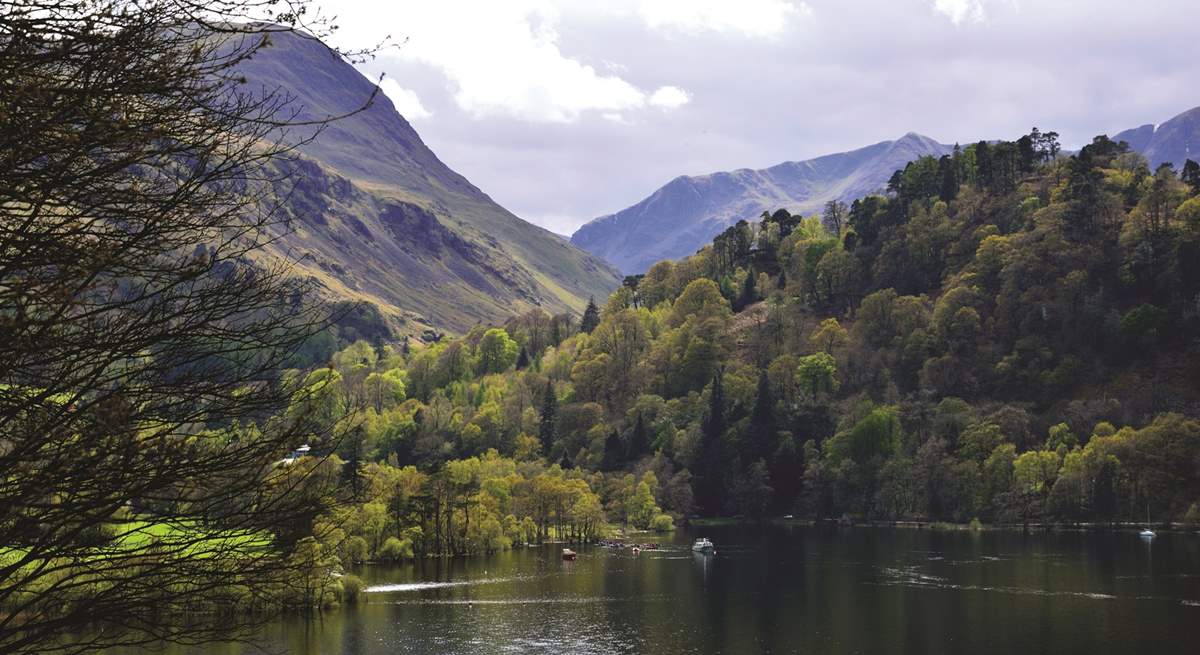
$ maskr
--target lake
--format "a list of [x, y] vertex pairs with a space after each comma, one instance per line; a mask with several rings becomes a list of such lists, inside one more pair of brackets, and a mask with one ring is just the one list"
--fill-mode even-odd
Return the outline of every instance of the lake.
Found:
[[[558, 546], [522, 549], [489, 557], [422, 562], [396, 567], [366, 567], [356, 572], [371, 586], [363, 604], [327, 613], [312, 621], [293, 618], [276, 622], [260, 636], [269, 649], [290, 653], [350, 655], [536, 653], [646, 653], [664, 655], [712, 653], [1195, 653], [1200, 632], [1200, 535], [1165, 533], [1150, 543], [1131, 533], [934, 532], [929, 530], [768, 525], [711, 527], [658, 538], [664, 549], [639, 554], [596, 547], [580, 548], [577, 562], [562, 562]], [[702, 532], [716, 543], [715, 555], [692, 554], [689, 542]], [[253, 648], [226, 646], [190, 652], [249, 653]]]

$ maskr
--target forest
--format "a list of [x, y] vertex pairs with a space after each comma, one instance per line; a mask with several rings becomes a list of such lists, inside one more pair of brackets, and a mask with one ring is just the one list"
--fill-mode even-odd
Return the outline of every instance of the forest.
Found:
[[[382, 90], [369, 83], [341, 109], [309, 117], [292, 108], [288, 91], [249, 84], [242, 66], [297, 32], [321, 40], [337, 27], [303, 1], [62, 0], [10, 3], [0, 23], [0, 363], [0, 653], [81, 653], [242, 640], [279, 610], [311, 611], [360, 598], [359, 564], [493, 553], [528, 544], [591, 542], [616, 535], [645, 541], [699, 519], [977, 522], [1003, 526], [1156, 521], [1200, 525], [1200, 164], [1151, 168], [1124, 144], [1100, 136], [1077, 152], [1063, 152], [1053, 132], [957, 147], [950, 156], [914, 160], [874, 194], [806, 217], [780, 209], [731, 225], [691, 257], [658, 263], [575, 315], [525, 308], [574, 306], [555, 280], [496, 266], [505, 244], [458, 252], [523, 299], [503, 325], [465, 302], [451, 308], [462, 331], [366, 302], [358, 280], [315, 273], [304, 253], [281, 246], [333, 215], [357, 226], [362, 197], [329, 192], [299, 153], [327, 128], [370, 111]], [[592, 280], [572, 279], [577, 252], [560, 272], [567, 287], [605, 289], [615, 274], [597, 263]], [[343, 64], [372, 57], [382, 47], [315, 50]], [[324, 244], [350, 257], [368, 231]], [[436, 243], [420, 243], [429, 272], [446, 265]], [[492, 204], [478, 189], [456, 176], [445, 178]], [[571, 247], [539, 232], [560, 256]], [[504, 225], [529, 226], [500, 210]]]
[[[449, 341], [397, 346], [354, 342], [306, 377], [307, 395], [331, 421], [356, 425], [337, 445], [314, 439], [316, 451], [336, 452], [357, 507], [342, 530], [364, 538], [371, 558], [392, 538], [418, 553], [474, 552], [554, 535], [589, 536], [606, 523], [649, 528], [696, 516], [797, 517], [1002, 523], [1200, 520], [1200, 428], [1196, 356], [1200, 317], [1200, 166], [1149, 170], [1143, 158], [1102, 136], [1070, 157], [1061, 155], [1054, 134], [1035, 131], [1015, 141], [972, 144], [940, 159], [921, 158], [893, 176], [885, 193], [845, 204], [830, 202], [821, 216], [794, 216], [783, 210], [732, 226], [696, 255], [631, 277], [600, 306], [591, 303], [580, 321], [535, 311]], [[579, 491], [570, 502], [537, 500], [540, 479]]]

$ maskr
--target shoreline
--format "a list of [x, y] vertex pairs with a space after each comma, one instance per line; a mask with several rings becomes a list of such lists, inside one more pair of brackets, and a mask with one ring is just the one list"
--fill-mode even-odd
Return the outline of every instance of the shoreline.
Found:
[[[1057, 522], [1003, 523], [992, 523], [908, 520], [857, 520], [786, 518], [778, 517], [758, 519], [739, 517], [713, 517], [691, 519], [683, 523], [683, 527], [714, 527], [748, 525], [772, 525], [809, 527], [884, 528], [947, 531], [1066, 532], [1137, 532], [1145, 528], [1147, 524], [1127, 522], [1101, 523], [1084, 522], [1066, 523]], [[1200, 526], [1191, 526], [1178, 522], [1150, 524], [1150, 528], [1160, 533], [1183, 534], [1200, 534]]]

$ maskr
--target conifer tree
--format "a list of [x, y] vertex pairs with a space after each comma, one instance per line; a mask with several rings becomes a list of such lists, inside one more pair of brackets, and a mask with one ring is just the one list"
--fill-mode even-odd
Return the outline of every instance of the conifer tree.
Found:
[[631, 460], [640, 457], [648, 451], [650, 445], [643, 415], [639, 413], [630, 437], [627, 457]]
[[581, 332], [590, 334], [599, 324], [600, 320], [598, 308], [594, 301], [594, 297], [589, 297], [589, 301], [581, 319], [580, 330]]
[[543, 400], [539, 436], [544, 454], [548, 457], [556, 435], [557, 399], [552, 381], [547, 383]]
[[719, 371], [714, 377], [711, 384], [708, 409], [702, 425], [700, 451], [697, 458], [695, 487], [698, 505], [705, 514], [712, 515], [719, 513], [725, 493], [724, 476], [725, 459], [724, 436], [727, 426], [722, 376]]
[[1181, 173], [1181, 180], [1190, 186], [1193, 195], [1200, 195], [1200, 164], [1191, 159], [1187, 159], [1183, 167]]

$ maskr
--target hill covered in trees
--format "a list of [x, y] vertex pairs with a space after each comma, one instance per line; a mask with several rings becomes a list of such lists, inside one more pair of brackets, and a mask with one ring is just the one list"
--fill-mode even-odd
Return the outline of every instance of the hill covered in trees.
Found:
[[310, 379], [328, 385], [329, 398], [372, 398], [357, 438], [340, 444], [341, 456], [355, 472], [371, 459], [436, 472], [448, 461], [495, 451], [523, 466], [566, 479], [587, 479], [609, 521], [625, 521], [631, 492], [648, 479], [656, 514], [841, 516], [1004, 522], [1140, 519], [1200, 520], [1200, 172], [1195, 163], [1153, 170], [1124, 144], [1100, 136], [1075, 156], [1060, 155], [1055, 136], [1035, 131], [1015, 141], [973, 144], [944, 156], [919, 158], [891, 177], [886, 194], [826, 206], [823, 216], [796, 216], [781, 210], [731, 227], [691, 258], [656, 264], [585, 314], [582, 324], [536, 311], [408, 354], [356, 345]]

